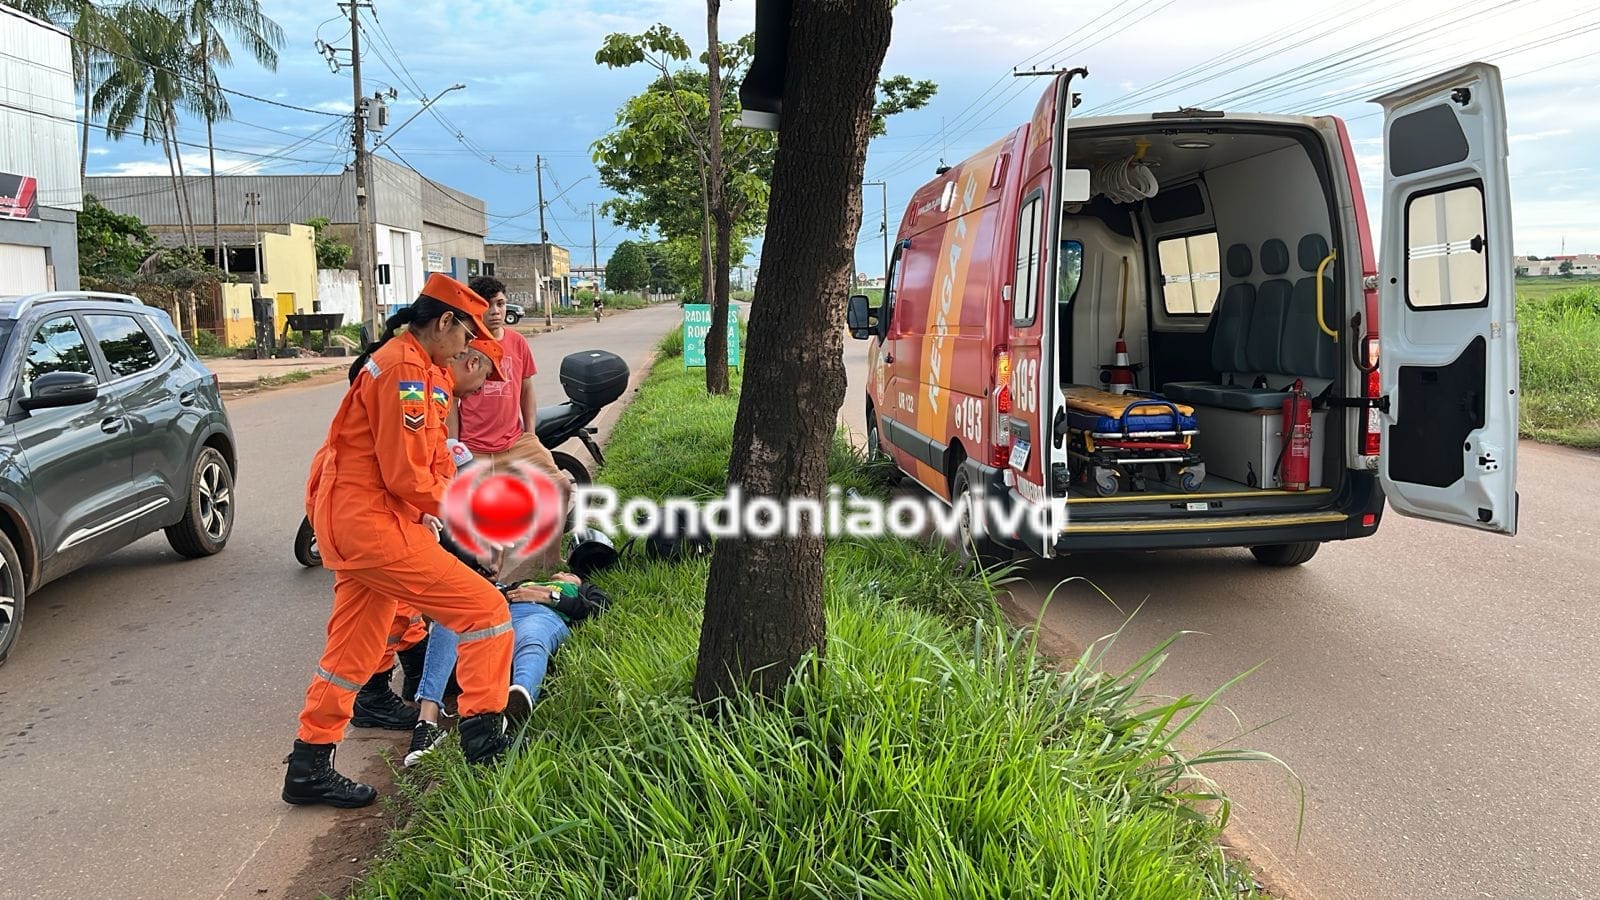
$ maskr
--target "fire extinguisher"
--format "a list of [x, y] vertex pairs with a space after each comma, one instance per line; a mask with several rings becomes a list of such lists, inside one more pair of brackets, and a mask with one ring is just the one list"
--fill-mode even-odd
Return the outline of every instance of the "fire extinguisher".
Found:
[[1280, 483], [1283, 490], [1295, 492], [1309, 490], [1312, 429], [1311, 420], [1311, 399], [1304, 389], [1302, 380], [1296, 379], [1288, 397], [1284, 400], [1282, 408], [1282, 430], [1283, 444], [1279, 455]]

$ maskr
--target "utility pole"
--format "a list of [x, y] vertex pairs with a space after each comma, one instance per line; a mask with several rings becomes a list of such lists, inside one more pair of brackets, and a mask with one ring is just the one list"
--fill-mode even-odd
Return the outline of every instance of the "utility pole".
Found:
[[543, 294], [546, 255], [549, 251], [548, 234], [545, 228], [545, 203], [542, 190], [542, 155], [536, 155], [536, 166], [539, 216], [540, 220], [540, 253], [538, 259], [539, 270], [537, 283], [544, 309], [547, 328], [554, 326], [548, 295]]
[[255, 260], [253, 268], [253, 297], [259, 300], [261, 292], [261, 280], [260, 275], [262, 258], [259, 227], [259, 207], [261, 195], [256, 192], [246, 192], [246, 206], [250, 209], [254, 233], [253, 253]]
[[591, 244], [592, 248], [591, 267], [597, 269], [597, 244], [595, 220], [596, 210], [596, 204], [591, 201]]
[[884, 289], [886, 296], [888, 289], [889, 249], [889, 241], [887, 229], [887, 204], [886, 181], [866, 182], [864, 184], [880, 186], [882, 193], [882, 199], [883, 217], [881, 227], [883, 238], [883, 244], [885, 279]]
[[382, 328], [377, 306], [374, 259], [375, 253], [371, 243], [373, 229], [369, 199], [370, 172], [366, 148], [366, 117], [367, 101], [363, 94], [361, 75], [360, 31], [358, 9], [372, 4], [352, 1], [338, 5], [349, 9], [353, 84], [354, 118], [353, 140], [355, 149], [354, 166], [358, 228], [354, 251], [360, 291], [362, 314], [370, 339], [376, 341]]

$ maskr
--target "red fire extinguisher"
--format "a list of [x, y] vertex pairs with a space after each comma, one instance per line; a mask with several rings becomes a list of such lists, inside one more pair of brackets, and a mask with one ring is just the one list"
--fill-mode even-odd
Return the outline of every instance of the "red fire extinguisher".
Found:
[[1311, 444], [1312, 434], [1310, 397], [1305, 391], [1301, 380], [1297, 379], [1282, 406], [1282, 425], [1283, 447], [1280, 451], [1280, 484], [1284, 491], [1304, 491], [1309, 489]]

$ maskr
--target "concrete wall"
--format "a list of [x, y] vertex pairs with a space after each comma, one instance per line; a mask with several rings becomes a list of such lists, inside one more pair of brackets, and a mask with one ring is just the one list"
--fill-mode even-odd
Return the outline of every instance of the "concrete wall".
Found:
[[[317, 296], [318, 276], [315, 254], [315, 231], [308, 226], [291, 225], [288, 234], [263, 233], [262, 238], [267, 280], [261, 283], [260, 296], [275, 300], [274, 334], [281, 336], [290, 313], [312, 313]], [[223, 340], [229, 346], [237, 346], [249, 342], [254, 336], [252, 305], [253, 283], [223, 285], [224, 331]]]
[[[0, 246], [8, 245], [26, 248], [43, 248], [46, 272], [11, 271], [0, 273], [0, 295], [9, 292], [19, 293], [41, 286], [45, 289], [76, 290], [80, 288], [78, 251], [76, 231], [76, 213], [69, 210], [56, 209], [40, 206], [40, 221], [0, 221]], [[38, 254], [21, 251], [11, 255], [36, 258]], [[48, 280], [53, 277], [53, 286]]]
[[359, 286], [356, 272], [349, 270], [318, 269], [317, 274], [317, 287], [316, 312], [331, 313], [342, 313], [346, 324], [360, 323], [361, 318]]

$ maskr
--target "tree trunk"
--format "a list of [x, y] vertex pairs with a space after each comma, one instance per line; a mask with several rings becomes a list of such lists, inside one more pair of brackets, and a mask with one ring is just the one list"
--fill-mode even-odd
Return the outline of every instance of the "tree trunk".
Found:
[[[211, 197], [213, 233], [213, 264], [227, 273], [227, 263], [220, 239], [219, 191], [215, 159], [214, 126], [217, 111], [216, 92], [219, 87], [213, 74], [207, 89], [211, 95], [205, 104], [209, 163], [208, 173], [211, 190]], [[209, 30], [204, 30], [201, 36], [201, 58], [209, 63]]]
[[728, 275], [732, 221], [729, 215], [722, 147], [722, 87], [720, 77], [721, 56], [718, 35], [719, 0], [708, 0], [708, 134], [709, 138], [708, 159], [709, 204], [714, 235], [711, 265], [707, 267], [710, 280], [711, 325], [706, 338], [706, 388], [709, 395], [723, 395], [729, 391], [728, 355], [727, 351]]
[[162, 144], [169, 166], [169, 175], [171, 179], [174, 193], [175, 209], [186, 240], [188, 236], [187, 229], [184, 225], [182, 209], [182, 197], [179, 187], [178, 176], [173, 157], [173, 147], [164, 124], [161, 129]]
[[80, 152], [80, 185], [86, 177], [90, 123], [92, 116], [93, 79], [90, 70], [90, 48], [85, 44], [79, 44], [79, 51], [83, 75], [84, 95], [85, 99], [82, 128], [82, 138]]
[[[856, 235], [862, 216], [860, 189], [876, 82], [890, 40], [892, 0], [817, 0], [793, 5], [782, 123], [773, 173], [770, 211], [749, 331], [750, 340], [728, 478], [746, 497], [769, 496], [782, 506], [790, 497], [825, 501], [828, 451], [846, 384], [842, 353], [844, 311]], [[824, 651], [823, 560], [825, 540], [801, 532], [798, 537], [720, 539], [713, 553], [694, 688], [696, 698], [711, 702], [745, 688], [767, 698], [778, 692], [808, 653]]]
[[177, 122], [175, 117], [169, 111], [170, 130], [173, 142], [173, 154], [176, 159], [179, 182], [182, 191], [183, 217], [186, 222], [186, 232], [190, 248], [198, 247], [197, 227], [193, 214], [188, 189], [188, 185], [181, 158], [181, 148], [176, 139]]

